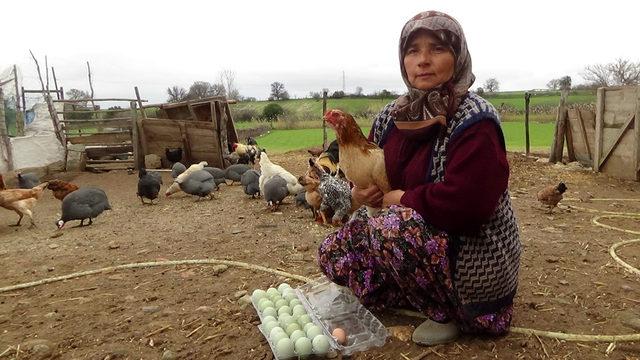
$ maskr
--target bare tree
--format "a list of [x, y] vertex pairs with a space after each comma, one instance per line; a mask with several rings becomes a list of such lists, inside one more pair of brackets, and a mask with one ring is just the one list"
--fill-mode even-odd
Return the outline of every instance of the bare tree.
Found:
[[487, 92], [491, 93], [499, 91], [499, 81], [495, 78], [490, 78], [486, 80], [483, 87]]
[[235, 72], [230, 70], [223, 70], [220, 74], [220, 83], [223, 87], [225, 91], [227, 98], [234, 99], [239, 99], [240, 95], [238, 90], [235, 84]]
[[212, 85], [210, 91], [211, 95], [209, 96], [226, 96], [226, 90], [223, 84], [219, 83]]
[[89, 93], [86, 91], [73, 88], [65, 92], [68, 99], [73, 100], [89, 99], [90, 97]]
[[636, 63], [632, 62], [627, 59], [618, 58], [615, 62], [608, 64], [608, 67], [610, 74], [614, 81], [615, 85], [636, 85], [640, 83], [640, 62]]
[[214, 91], [213, 86], [211, 83], [203, 81], [195, 81], [190, 87], [188, 93], [188, 99], [199, 99], [214, 96]]
[[547, 87], [551, 90], [570, 90], [571, 88], [572, 81], [571, 77], [567, 75], [560, 78], [550, 80], [547, 84]]
[[174, 86], [167, 88], [167, 92], [168, 96], [167, 102], [171, 102], [170, 103], [183, 101], [187, 99], [187, 92], [185, 88], [174, 85]]
[[609, 70], [607, 65], [598, 64], [594, 65], [589, 65], [585, 67], [585, 71], [582, 73], [582, 77], [588, 82], [599, 87], [604, 87], [609, 86], [613, 83], [611, 77]]
[[278, 82], [274, 82], [270, 85], [271, 87], [271, 93], [269, 97], [269, 100], [284, 100], [289, 99], [289, 95], [287, 91], [286, 91], [283, 83]]

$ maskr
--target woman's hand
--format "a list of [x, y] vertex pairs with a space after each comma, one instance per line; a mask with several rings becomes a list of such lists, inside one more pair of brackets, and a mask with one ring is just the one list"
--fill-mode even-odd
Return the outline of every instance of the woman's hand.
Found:
[[389, 192], [385, 194], [384, 194], [382, 202], [383, 207], [388, 207], [391, 205], [401, 205], [401, 199], [405, 192], [406, 191], [400, 190], [393, 190]]
[[371, 184], [373, 185], [363, 189], [355, 186], [351, 189], [352, 200], [358, 207], [362, 205], [366, 205], [372, 207], [381, 207], [384, 194], [381, 191], [375, 184]]

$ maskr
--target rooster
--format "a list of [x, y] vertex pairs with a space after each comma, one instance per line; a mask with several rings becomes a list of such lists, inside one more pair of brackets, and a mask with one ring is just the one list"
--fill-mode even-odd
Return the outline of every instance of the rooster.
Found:
[[70, 193], [78, 189], [78, 186], [72, 183], [67, 182], [60, 180], [54, 179], [56, 180], [50, 180], [48, 184], [47, 189], [52, 190], [53, 194], [55, 198], [61, 201]]
[[35, 227], [32, 210], [48, 184], [47, 181], [30, 189], [9, 189], [0, 191], [0, 206], [8, 210], [11, 210], [17, 213], [19, 216], [18, 222], [14, 225], [19, 227], [22, 219], [26, 214], [29, 218], [31, 223], [31, 227]]
[[549, 207], [548, 213], [552, 212], [554, 207], [563, 199], [563, 194], [567, 189], [566, 185], [562, 181], [556, 186], [550, 185], [541, 190], [537, 194], [537, 199], [544, 205]]
[[168, 160], [173, 163], [176, 163], [181, 161], [183, 152], [182, 148], [178, 147], [179, 148], [165, 148], [165, 155], [167, 159]]
[[[340, 162], [340, 169], [345, 175], [348, 181], [352, 182], [357, 188], [364, 189], [376, 185], [384, 194], [392, 190], [386, 173], [383, 150], [367, 139], [354, 119], [351, 115], [340, 110], [335, 109], [327, 111], [324, 118], [335, 131], [339, 149]], [[367, 207], [367, 211], [370, 216], [374, 214], [375, 209]]]

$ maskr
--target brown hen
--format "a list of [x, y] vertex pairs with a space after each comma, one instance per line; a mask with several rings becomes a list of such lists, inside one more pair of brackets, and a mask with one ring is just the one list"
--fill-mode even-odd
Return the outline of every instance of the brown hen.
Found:
[[563, 194], [567, 189], [566, 185], [562, 181], [556, 186], [552, 185], [548, 186], [541, 190], [537, 194], [537, 199], [544, 205], [549, 207], [548, 213], [551, 213], [553, 209], [563, 198]]

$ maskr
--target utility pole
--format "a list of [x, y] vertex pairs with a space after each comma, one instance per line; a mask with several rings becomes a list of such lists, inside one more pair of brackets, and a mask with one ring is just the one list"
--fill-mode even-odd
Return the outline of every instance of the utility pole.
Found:
[[342, 78], [342, 87], [343, 93], [346, 93], [346, 86], [345, 77], [345, 73], [343, 70], [342, 75], [343, 75]]

